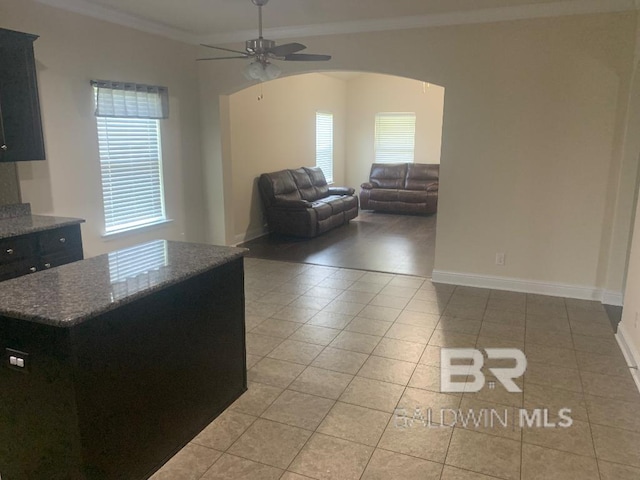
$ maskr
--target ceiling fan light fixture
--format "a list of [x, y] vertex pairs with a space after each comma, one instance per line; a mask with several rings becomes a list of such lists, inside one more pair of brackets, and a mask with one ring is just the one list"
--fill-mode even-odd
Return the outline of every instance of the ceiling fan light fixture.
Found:
[[262, 82], [272, 80], [279, 77], [281, 73], [281, 69], [272, 63], [264, 63], [257, 60], [247, 65], [244, 70], [244, 75], [247, 80], [256, 80]]
[[268, 63], [264, 68], [265, 73], [268, 80], [272, 80], [277, 78], [281, 75], [282, 71], [281, 70], [277, 65], [270, 63]]
[[250, 39], [245, 42], [245, 51], [238, 50], [204, 44], [200, 44], [205, 47], [233, 53], [236, 56], [230, 56], [196, 59], [200, 60], [219, 60], [253, 58], [253, 62], [244, 68], [244, 76], [249, 80], [268, 81], [279, 77], [281, 73], [280, 68], [270, 62], [274, 60], [283, 61], [327, 61], [331, 59], [331, 55], [301, 54], [297, 52], [307, 49], [305, 45], [295, 42], [279, 45], [274, 41], [263, 37], [262, 16], [262, 8], [270, 0], [250, 0], [258, 7], [258, 38]]

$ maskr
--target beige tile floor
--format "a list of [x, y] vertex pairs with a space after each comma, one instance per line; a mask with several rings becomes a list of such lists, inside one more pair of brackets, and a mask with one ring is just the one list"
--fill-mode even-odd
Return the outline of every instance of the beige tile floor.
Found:
[[[625, 480], [640, 480], [640, 398], [602, 306], [594, 302], [435, 284], [423, 278], [251, 259], [246, 260], [246, 313], [249, 390], [207, 428], [154, 475], [153, 479], [348, 480], [491, 480]], [[517, 381], [524, 393], [509, 393], [497, 385], [474, 393], [452, 394], [440, 393], [440, 347], [517, 348], [524, 350], [529, 362], [525, 375]], [[438, 412], [442, 409], [509, 412], [508, 427], [454, 423], [435, 415], [430, 426], [405, 421], [398, 412], [413, 416], [416, 408]], [[548, 408], [552, 422], [560, 408], [570, 408], [574, 424], [568, 428], [519, 427], [512, 414], [518, 409]]]

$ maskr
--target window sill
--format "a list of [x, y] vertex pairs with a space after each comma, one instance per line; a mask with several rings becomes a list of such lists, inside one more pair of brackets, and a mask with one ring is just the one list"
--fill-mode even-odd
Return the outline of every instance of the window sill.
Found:
[[128, 229], [120, 230], [103, 234], [103, 235], [100, 237], [106, 241], [113, 240], [129, 235], [143, 233], [147, 231], [162, 227], [168, 224], [173, 223], [173, 219], [166, 219], [156, 222], [152, 223], [134, 227]]

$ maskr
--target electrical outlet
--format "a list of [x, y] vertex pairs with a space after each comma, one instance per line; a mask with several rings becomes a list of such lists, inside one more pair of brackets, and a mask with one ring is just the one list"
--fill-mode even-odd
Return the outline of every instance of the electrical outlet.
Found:
[[12, 349], [6, 348], [5, 354], [6, 364], [10, 369], [27, 373], [29, 370], [30, 361], [29, 363], [29, 354], [27, 353]]
[[496, 253], [495, 262], [496, 265], [500, 266], [504, 266], [505, 264], [506, 259], [505, 258], [505, 253]]

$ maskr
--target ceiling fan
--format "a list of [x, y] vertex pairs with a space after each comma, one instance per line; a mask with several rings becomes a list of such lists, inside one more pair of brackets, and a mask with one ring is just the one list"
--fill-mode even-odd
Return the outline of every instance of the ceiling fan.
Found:
[[264, 81], [276, 78], [280, 75], [281, 71], [271, 60], [296, 61], [327, 61], [331, 59], [331, 55], [307, 54], [296, 53], [303, 50], [307, 47], [299, 43], [292, 43], [277, 45], [275, 41], [263, 38], [262, 7], [267, 4], [269, 0], [251, 0], [254, 5], [258, 6], [259, 12], [259, 38], [246, 41], [245, 52], [206, 44], [200, 44], [205, 47], [235, 53], [235, 56], [200, 58], [199, 61], [254, 58], [254, 60], [246, 67], [244, 72], [247, 79]]

